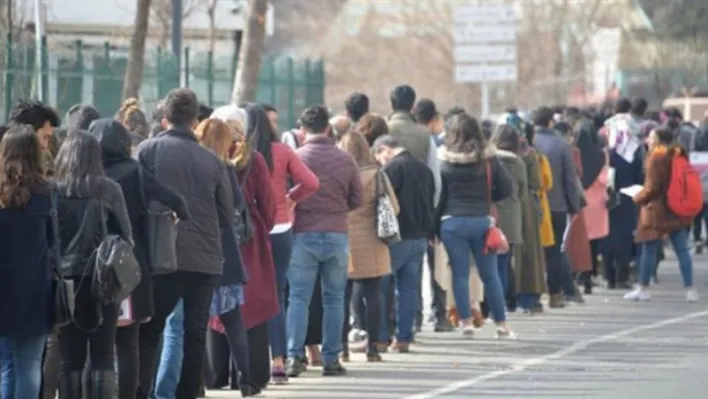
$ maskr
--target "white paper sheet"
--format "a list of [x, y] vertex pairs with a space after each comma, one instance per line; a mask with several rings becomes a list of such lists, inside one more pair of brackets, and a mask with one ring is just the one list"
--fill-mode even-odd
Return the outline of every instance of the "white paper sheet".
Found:
[[622, 188], [618, 191], [621, 193], [630, 197], [633, 197], [640, 192], [643, 188], [643, 186], [639, 185], [633, 185], [633, 186]]

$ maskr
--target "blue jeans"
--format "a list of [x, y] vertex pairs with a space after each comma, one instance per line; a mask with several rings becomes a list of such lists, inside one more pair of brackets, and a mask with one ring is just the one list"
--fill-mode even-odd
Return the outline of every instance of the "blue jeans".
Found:
[[497, 254], [497, 264], [499, 276], [502, 286], [504, 294], [509, 290], [509, 275], [511, 267], [510, 261], [511, 261], [513, 250], [511, 244], [508, 252], [503, 254]]
[[497, 323], [505, 322], [506, 314], [505, 293], [502, 286], [497, 265], [497, 253], [484, 253], [486, 231], [490, 228], [490, 217], [485, 216], [481, 217], [450, 217], [442, 222], [441, 231], [441, 238], [448, 255], [452, 273], [453, 291], [458, 313], [462, 321], [472, 319], [469, 295], [470, 251], [474, 257], [479, 274], [485, 288], [485, 294], [491, 314]]
[[518, 293], [517, 298], [518, 306], [525, 310], [530, 310], [540, 305], [540, 295], [536, 293]]
[[285, 357], [287, 348], [286, 339], [285, 308], [285, 291], [287, 280], [287, 272], [291, 257], [293, 242], [292, 228], [288, 231], [276, 234], [271, 234], [272, 253], [274, 262], [276, 285], [280, 311], [277, 315], [268, 322], [268, 327], [271, 350], [271, 357]]
[[344, 315], [344, 300], [347, 282], [347, 272], [349, 252], [349, 243], [347, 233], [298, 233], [294, 235], [292, 256], [287, 274], [289, 286], [289, 297], [286, 321], [286, 328], [288, 357], [301, 359], [305, 357], [304, 346], [306, 336], [310, 302], [318, 275], [321, 279], [323, 307], [323, 325], [322, 358], [325, 365], [337, 363], [341, 347], [341, 338]]
[[[392, 273], [382, 277], [381, 287], [389, 287], [392, 277], [395, 285], [396, 321], [396, 340], [400, 343], [409, 343], [413, 341], [413, 326], [416, 314], [419, 309], [419, 294], [422, 264], [423, 257], [427, 248], [427, 239], [405, 239], [389, 247], [391, 258], [391, 267]], [[384, 342], [389, 335], [388, 328], [388, 314], [385, 310], [389, 308], [387, 292], [382, 288], [382, 311], [380, 315], [381, 322], [379, 326], [379, 341]]]
[[[693, 266], [688, 244], [689, 235], [687, 229], [680, 229], [669, 234], [669, 238], [679, 262], [679, 266], [684, 285], [686, 287], [693, 287]], [[642, 286], [648, 286], [654, 271], [655, 266], [657, 262], [657, 257], [662, 240], [647, 241], [641, 244], [641, 256], [639, 266], [639, 281]]]
[[42, 358], [46, 340], [46, 334], [24, 339], [18, 339], [6, 337], [0, 337], [0, 398], [4, 399], [25, 398], [38, 398], [42, 379]]
[[184, 310], [182, 298], [180, 299], [171, 315], [167, 318], [163, 338], [163, 346], [152, 399], [174, 399], [180, 378], [183, 356], [184, 324]]

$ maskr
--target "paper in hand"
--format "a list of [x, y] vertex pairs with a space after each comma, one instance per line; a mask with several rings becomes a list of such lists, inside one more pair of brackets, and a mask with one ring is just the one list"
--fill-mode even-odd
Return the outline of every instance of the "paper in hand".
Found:
[[619, 192], [632, 198], [637, 194], [643, 189], [643, 186], [639, 185], [633, 185], [633, 186], [622, 188], [619, 191]]

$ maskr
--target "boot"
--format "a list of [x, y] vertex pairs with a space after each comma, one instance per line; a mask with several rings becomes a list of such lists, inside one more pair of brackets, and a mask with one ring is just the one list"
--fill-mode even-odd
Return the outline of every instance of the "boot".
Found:
[[117, 397], [117, 377], [116, 372], [109, 370], [99, 370], [97, 371], [91, 371], [90, 376], [90, 383], [87, 390], [88, 396], [86, 399], [112, 399]]
[[557, 293], [559, 294], [554, 294], [550, 295], [549, 302], [549, 307], [552, 308], [561, 308], [565, 307], [565, 297], [563, 293]]
[[59, 397], [62, 399], [82, 399], [83, 396], [82, 371], [74, 371], [68, 372], [62, 371], [59, 380]]
[[629, 264], [625, 262], [619, 262], [617, 269], [616, 280], [617, 281], [616, 286], [619, 289], [631, 289], [632, 287], [630, 281], [630, 275]]

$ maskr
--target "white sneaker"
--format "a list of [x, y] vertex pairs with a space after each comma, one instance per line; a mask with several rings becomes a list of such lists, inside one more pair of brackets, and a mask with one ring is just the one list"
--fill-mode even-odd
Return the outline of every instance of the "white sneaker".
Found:
[[510, 329], [508, 327], [504, 328], [498, 327], [495, 334], [496, 339], [500, 340], [504, 339], [511, 340], [515, 340], [517, 337], [515, 333]]
[[475, 332], [475, 328], [472, 324], [466, 325], [462, 323], [460, 323], [460, 331], [462, 336], [465, 337], [469, 338], [473, 337], [473, 336]]
[[697, 302], [700, 298], [698, 293], [696, 289], [695, 288], [691, 288], [686, 291], [686, 301], [689, 302]]
[[648, 301], [652, 298], [651, 297], [650, 293], [640, 288], [636, 288], [636, 289], [626, 294], [622, 297], [626, 300], [637, 301]]

